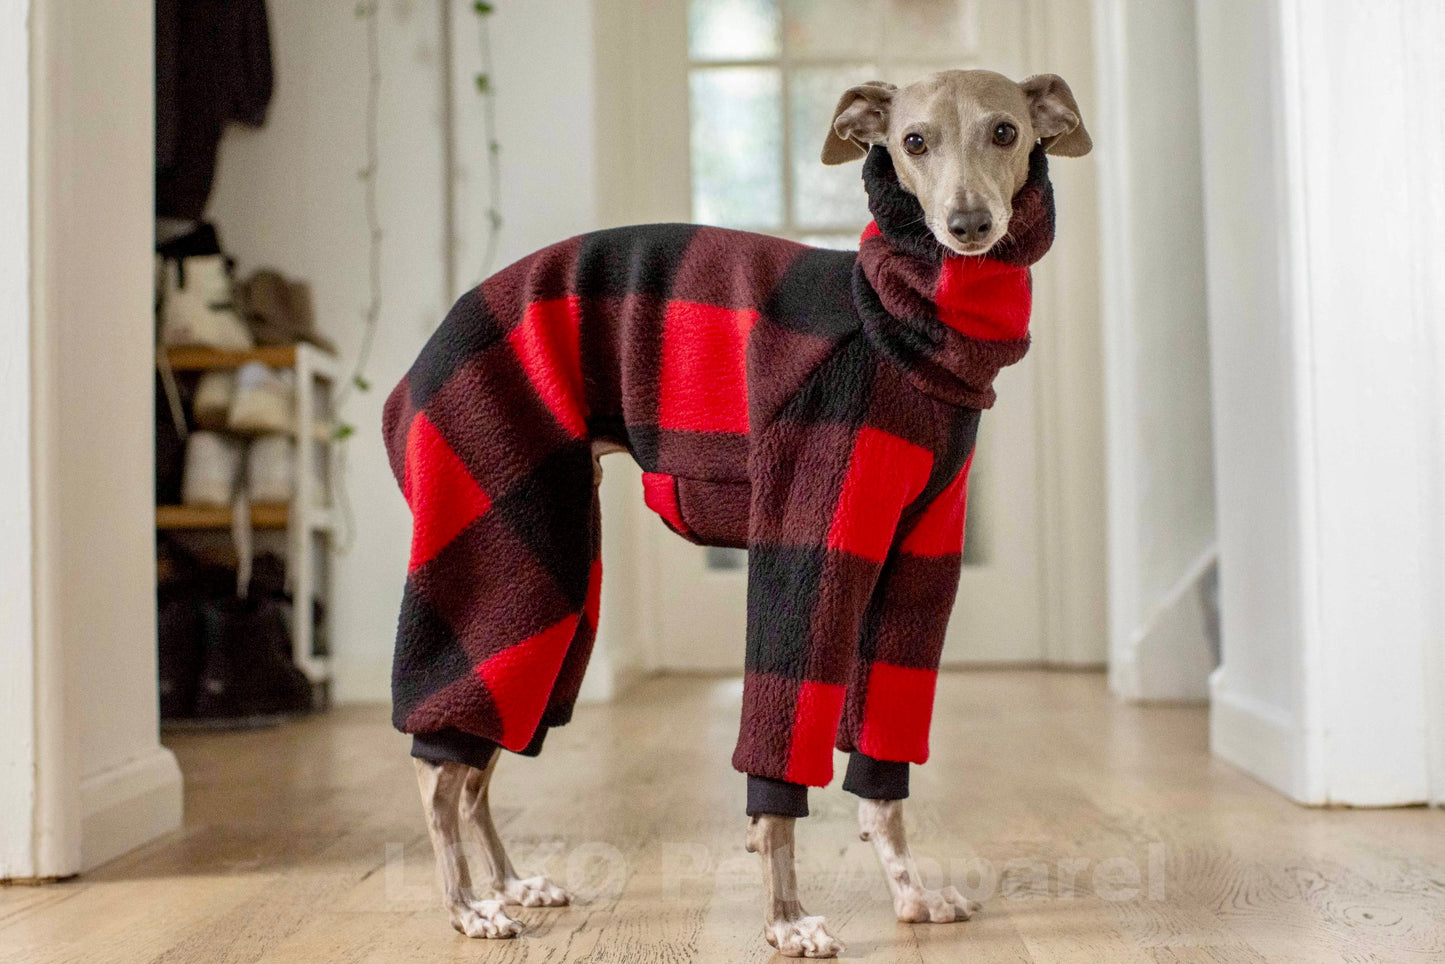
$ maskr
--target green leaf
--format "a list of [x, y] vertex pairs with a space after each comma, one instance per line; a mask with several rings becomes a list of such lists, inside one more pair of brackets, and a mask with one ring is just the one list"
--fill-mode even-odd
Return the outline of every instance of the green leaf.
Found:
[[356, 388], [363, 392], [368, 392], [371, 388], [371, 383], [363, 376], [358, 374], [353, 377], [353, 383]]
[[354, 435], [356, 430], [354, 425], [344, 423], [337, 425], [333, 433], [334, 440], [339, 441], [343, 441]]
[[486, 94], [490, 92], [491, 88], [490, 79], [488, 75], [483, 73], [478, 73], [475, 78], [476, 86], [480, 94]]
[[484, 0], [474, 0], [473, 9], [476, 14], [483, 16], [489, 15], [495, 12], [495, 8], [493, 4], [489, 3]]

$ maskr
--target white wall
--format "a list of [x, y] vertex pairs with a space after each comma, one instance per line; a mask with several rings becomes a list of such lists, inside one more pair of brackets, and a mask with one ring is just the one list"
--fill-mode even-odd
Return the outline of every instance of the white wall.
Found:
[[[1438, 111], [1420, 109], [1445, 99], [1445, 9], [1428, 0], [1323, 6], [1292, 0], [1200, 4], [1199, 25], [1220, 545], [1224, 661], [1213, 681], [1212, 741], [1215, 752], [1302, 802], [1380, 805], [1444, 800], [1445, 578], [1445, 440], [1439, 413], [1445, 410], [1445, 277], [1445, 126]], [[1385, 144], [1358, 136], [1362, 128], [1395, 132]], [[1369, 214], [1361, 236], [1347, 227], [1361, 210]]]
[[[350, 444], [346, 482], [357, 520], [355, 544], [337, 563], [332, 634], [339, 699], [389, 699], [390, 660], [410, 540], [410, 518], [390, 473], [380, 437], [381, 405], [460, 292], [444, 292], [441, 4], [415, 0], [379, 3], [381, 71], [378, 186], [382, 232], [382, 319], [369, 371], [373, 391], [354, 394], [343, 416], [358, 429]], [[359, 170], [365, 165], [366, 34], [352, 4], [270, 4], [277, 85], [267, 124], [262, 130], [231, 129], [226, 135], [209, 215], [219, 226], [223, 243], [248, 269], [268, 264], [312, 281], [320, 326], [337, 341], [343, 361], [354, 359], [367, 297], [367, 235]], [[594, 49], [591, 0], [558, 0], [545, 4], [498, 4], [491, 25], [505, 226], [493, 271], [541, 246], [597, 226], [599, 216], [593, 97]], [[464, 289], [479, 281], [485, 238], [487, 154], [474, 78], [479, 68], [476, 18], [469, 3], [454, 2], [452, 6], [457, 157], [457, 282]], [[610, 544], [602, 629], [586, 694], [597, 696], [634, 657], [613, 625], [630, 607], [617, 601], [626, 569]], [[617, 496], [607, 490], [609, 530], [618, 529]]]
[[35, 618], [31, 685], [35, 720], [35, 809], [31, 814], [34, 876], [64, 875], [92, 866], [180, 825], [180, 776], [173, 756], [159, 745], [156, 683], [152, 415], [153, 356], [152, 279], [153, 140], [152, 19], [150, 6], [115, 0], [78, 6], [56, 0], [39, 0], [33, 5], [30, 42], [30, 203], [33, 552]]
[[1209, 367], [1193, 0], [1101, 0], [1096, 4], [1101, 118], [1095, 138], [1101, 172], [1109, 505], [1110, 679], [1115, 692], [1129, 699], [1203, 699], [1214, 658], [1209, 605], [1215, 553]]

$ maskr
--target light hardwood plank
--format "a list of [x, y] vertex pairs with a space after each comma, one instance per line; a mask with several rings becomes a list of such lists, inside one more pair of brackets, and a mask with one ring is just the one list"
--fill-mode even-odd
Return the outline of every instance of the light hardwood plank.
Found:
[[[728, 766], [740, 689], [736, 680], [660, 678], [646, 681], [615, 705], [580, 707], [575, 723], [551, 735], [542, 758], [504, 760], [493, 788], [496, 819], [521, 870], [548, 873], [584, 897], [572, 908], [517, 911], [530, 928], [519, 941], [472, 942], [451, 931], [432, 887], [432, 860], [404, 738], [389, 729], [385, 706], [344, 707], [328, 716], [266, 731], [167, 734], [186, 775], [186, 829], [71, 883], [0, 889], [0, 961], [437, 962], [753, 962], [775, 958], [761, 939], [761, 884], [757, 861], [743, 850], [743, 780]], [[1207, 755], [1206, 711], [1199, 707], [1129, 707], [1110, 700], [1100, 675], [1009, 670], [947, 673], [941, 678], [931, 763], [915, 770], [908, 826], [926, 876], [986, 898], [983, 912], [965, 925], [897, 924], [869, 846], [857, 839], [853, 800], [836, 788], [813, 792], [813, 815], [799, 827], [799, 878], [805, 905], [828, 916], [848, 946], [846, 960], [877, 962], [1272, 962], [1445, 961], [1445, 814], [1424, 810], [1359, 811], [1302, 809]]]

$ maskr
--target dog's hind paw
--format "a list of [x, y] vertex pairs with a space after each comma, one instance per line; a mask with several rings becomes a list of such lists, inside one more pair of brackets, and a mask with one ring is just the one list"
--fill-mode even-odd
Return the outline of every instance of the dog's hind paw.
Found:
[[514, 878], [507, 880], [501, 889], [493, 895], [507, 905], [517, 905], [529, 907], [556, 906], [564, 906], [570, 902], [570, 896], [566, 891], [552, 883], [545, 876], [536, 876], [524, 879]]
[[456, 904], [450, 908], [452, 926], [469, 938], [502, 939], [514, 938], [522, 932], [524, 926], [504, 913], [502, 901], [496, 900], [476, 900]]
[[769, 944], [785, 957], [834, 958], [844, 950], [844, 944], [827, 931], [825, 919], [820, 916], [803, 916], [795, 919], [771, 921], [765, 925], [765, 936]]
[[895, 911], [899, 921], [909, 923], [947, 923], [967, 920], [982, 907], [978, 902], [964, 897], [951, 885], [940, 890], [914, 889], [899, 894], [894, 901]]

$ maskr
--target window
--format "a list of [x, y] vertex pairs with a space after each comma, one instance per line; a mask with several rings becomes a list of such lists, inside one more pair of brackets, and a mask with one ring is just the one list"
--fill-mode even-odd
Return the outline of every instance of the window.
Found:
[[980, 46], [980, 5], [990, 8], [989, 23], [1021, 20], [1019, 0], [689, 0], [689, 64], [693, 219], [700, 222], [776, 234], [823, 246], [854, 248], [869, 216], [857, 164], [825, 167], [818, 158], [838, 98], [848, 86], [877, 78], [902, 85], [936, 70], [973, 66]]
[[[937, 70], [985, 66], [1018, 77], [1026, 41], [1026, 0], [688, 0], [688, 41], [692, 215], [694, 221], [784, 236], [823, 247], [856, 248], [861, 230], [870, 219], [858, 164], [825, 167], [819, 157], [837, 99], [847, 87], [870, 80], [886, 80], [902, 86]], [[988, 514], [976, 500], [969, 513], [964, 565], [984, 565], [989, 553]], [[705, 568], [715, 572], [741, 572], [747, 558], [742, 550], [708, 549]]]

